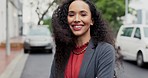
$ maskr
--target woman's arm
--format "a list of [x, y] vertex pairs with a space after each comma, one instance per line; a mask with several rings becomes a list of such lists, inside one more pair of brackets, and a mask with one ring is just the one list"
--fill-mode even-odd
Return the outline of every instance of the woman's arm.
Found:
[[97, 78], [113, 78], [114, 74], [115, 62], [115, 50], [112, 45], [111, 45], [107, 43], [105, 43], [105, 45], [104, 43], [98, 51], [96, 47], [96, 51], [100, 52], [98, 54], [97, 60], [98, 58], [97, 63]]

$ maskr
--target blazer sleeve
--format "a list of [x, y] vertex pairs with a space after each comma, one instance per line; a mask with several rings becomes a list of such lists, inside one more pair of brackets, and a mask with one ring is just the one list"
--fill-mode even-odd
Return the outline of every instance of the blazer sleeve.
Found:
[[55, 78], [55, 60], [53, 60], [50, 73], [50, 77], [48, 78]]
[[98, 51], [97, 60], [97, 78], [113, 78], [114, 76], [115, 61], [115, 50], [113, 46], [107, 43], [103, 44], [101, 44], [103, 45], [98, 48], [96, 48], [96, 51]]

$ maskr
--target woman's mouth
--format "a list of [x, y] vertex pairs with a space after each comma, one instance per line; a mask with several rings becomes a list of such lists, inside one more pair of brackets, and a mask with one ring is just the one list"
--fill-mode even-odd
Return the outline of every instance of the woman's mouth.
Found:
[[74, 31], [80, 31], [81, 30], [83, 26], [81, 25], [73, 25], [72, 27]]

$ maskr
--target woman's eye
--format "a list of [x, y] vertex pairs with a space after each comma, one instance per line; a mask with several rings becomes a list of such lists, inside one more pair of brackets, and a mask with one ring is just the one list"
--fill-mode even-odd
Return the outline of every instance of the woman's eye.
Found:
[[86, 16], [86, 14], [84, 13], [82, 13], [81, 16]]
[[87, 13], [85, 12], [81, 12], [81, 16], [87, 16]]
[[74, 16], [74, 13], [68, 13], [68, 16]]

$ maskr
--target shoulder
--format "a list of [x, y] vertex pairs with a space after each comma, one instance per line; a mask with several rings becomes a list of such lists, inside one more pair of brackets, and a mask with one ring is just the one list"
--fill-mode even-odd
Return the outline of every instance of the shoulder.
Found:
[[104, 42], [99, 42], [96, 48], [95, 49], [96, 53], [100, 55], [114, 55], [115, 53], [115, 49], [111, 44]]
[[99, 42], [96, 48], [96, 49], [107, 50], [105, 49], [110, 49], [114, 50], [114, 48], [111, 44], [104, 42]]
[[104, 54], [108, 53], [115, 54], [115, 48], [113, 47], [114, 46], [106, 42], [98, 42], [97, 46], [95, 48], [93, 40], [91, 39], [88, 47], [91, 47], [93, 50], [94, 48], [95, 54]]

